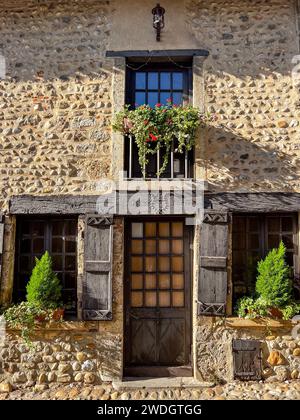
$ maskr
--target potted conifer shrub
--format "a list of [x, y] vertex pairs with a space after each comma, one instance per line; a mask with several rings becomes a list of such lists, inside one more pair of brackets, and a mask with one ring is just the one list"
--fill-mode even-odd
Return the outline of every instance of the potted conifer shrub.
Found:
[[57, 320], [63, 319], [64, 311], [62, 306], [61, 297], [62, 285], [61, 287], [60, 281], [52, 268], [52, 259], [47, 250], [40, 259], [36, 258], [36, 263], [26, 288], [27, 293], [26, 298], [29, 303], [38, 305], [44, 309], [53, 310], [52, 319]]
[[242, 297], [237, 304], [237, 313], [240, 317], [249, 318], [255, 318], [269, 316], [276, 318], [290, 319], [300, 312], [300, 304], [294, 300], [292, 290], [291, 267], [287, 264], [285, 256], [287, 250], [281, 240], [278, 248], [272, 249], [265, 258], [259, 262], [257, 267], [258, 273], [256, 284], [256, 295], [252, 297]]

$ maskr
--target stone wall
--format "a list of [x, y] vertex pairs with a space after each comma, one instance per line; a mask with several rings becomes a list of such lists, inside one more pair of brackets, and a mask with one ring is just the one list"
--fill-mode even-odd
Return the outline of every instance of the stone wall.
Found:
[[[151, 22], [150, 1], [139, 2], [139, 23], [130, 11], [135, 5], [134, 1], [81, 0], [40, 2], [36, 0], [8, 0], [0, 5], [0, 21], [1, 35], [0, 52], [6, 59], [7, 74], [0, 84], [0, 209], [7, 209], [9, 196], [20, 194], [38, 194], [95, 193], [97, 180], [112, 176], [111, 159], [111, 117], [113, 110], [113, 60], [104, 58], [106, 50], [123, 48], [120, 39], [128, 41], [131, 49], [142, 49], [141, 37], [146, 40], [148, 49], [185, 48], [207, 48], [211, 54], [204, 62], [204, 105], [207, 110], [218, 114], [218, 119], [199, 140], [202, 155], [196, 162], [205, 169], [197, 172], [206, 175], [212, 191], [255, 191], [262, 190], [299, 191], [300, 146], [299, 141], [299, 93], [291, 81], [292, 59], [298, 52], [297, 20], [294, 0], [243, 0], [232, 2], [221, 0], [210, 2], [202, 0], [168, 1], [166, 9], [166, 23], [161, 42], [157, 44]], [[172, 38], [172, 28], [181, 26], [183, 35], [178, 42]], [[184, 7], [182, 13], [174, 13], [177, 7]], [[135, 25], [136, 31], [129, 31]]]
[[199, 379], [220, 382], [232, 381], [234, 376], [232, 349], [232, 339], [252, 339], [261, 341], [262, 351], [262, 357], [263, 379], [268, 382], [279, 381], [283, 381], [291, 379], [300, 379], [300, 324], [297, 324], [298, 335], [294, 337], [291, 330], [296, 326], [289, 322], [266, 320], [257, 321], [234, 319], [215, 319], [202, 317], [198, 322], [195, 333], [196, 339], [195, 347], [196, 349], [196, 359], [197, 375]]
[[210, 57], [204, 62], [205, 92], [205, 106], [207, 110], [218, 114], [218, 120], [207, 131], [204, 139], [205, 145], [205, 154], [202, 159], [212, 190], [243, 191], [300, 191], [299, 175], [300, 161], [299, 126], [299, 91], [293, 86], [291, 74], [293, 68], [292, 59], [298, 52], [298, 36], [296, 30], [295, 1], [286, 0], [222, 1], [208, 2], [204, 0], [191, 0], [188, 6], [188, 17], [192, 30], [200, 47], [210, 50]]
[[89, 384], [94, 384], [120, 377], [122, 363], [121, 358], [122, 341], [120, 336], [108, 332], [104, 334], [99, 329], [96, 323], [89, 323], [89, 326], [79, 326], [77, 332], [75, 325], [64, 326], [59, 330], [51, 330], [51, 326], [37, 332], [30, 347], [26, 345], [16, 332], [7, 332], [6, 339], [0, 349], [0, 382], [10, 382], [14, 388], [36, 386], [44, 389], [53, 383], [72, 383], [77, 382]]
[[7, 209], [7, 201], [11, 195], [25, 194], [45, 194], [88, 193], [95, 190], [95, 183], [99, 178], [110, 176], [110, 161], [106, 158], [110, 153], [111, 114], [112, 110], [111, 95], [112, 62], [105, 57], [110, 31], [111, 6], [109, 1], [95, 0], [58, 1], [42, 2], [35, 0], [8, 0], [0, 4], [0, 52], [6, 59], [6, 78], [0, 81], [0, 209]]

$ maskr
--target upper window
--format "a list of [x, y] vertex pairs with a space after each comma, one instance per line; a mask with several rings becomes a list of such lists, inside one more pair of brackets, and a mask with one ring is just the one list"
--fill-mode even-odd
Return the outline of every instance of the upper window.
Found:
[[[279, 246], [281, 239], [287, 248], [286, 257], [287, 262], [290, 266], [295, 267], [295, 258], [297, 250], [296, 246], [297, 242], [296, 234], [297, 230], [297, 217], [293, 214], [274, 214], [262, 215], [252, 214], [250, 215], [234, 215], [233, 220], [232, 258], [233, 260], [233, 297], [234, 303], [239, 298], [245, 295], [250, 295], [254, 292], [257, 274], [257, 263], [266, 256], [269, 251]], [[295, 290], [296, 296], [300, 292]]]
[[[135, 71], [131, 65], [127, 75], [127, 95], [126, 102], [134, 108], [146, 104], [153, 107], [158, 103], [165, 105], [170, 102], [176, 105], [188, 104], [190, 99], [191, 85], [191, 71], [187, 65], [181, 67], [159, 64], [155, 65], [147, 66]], [[160, 178], [191, 178], [193, 175], [192, 171], [193, 153], [177, 153], [177, 143], [175, 138], [170, 153], [168, 166]], [[129, 178], [142, 178], [142, 173], [138, 159], [138, 149], [133, 138], [127, 138], [125, 145], [125, 169]], [[150, 155], [149, 162], [146, 168], [146, 178], [157, 178], [158, 169], [162, 166], [162, 158], [164, 154], [162, 150], [162, 153]], [[136, 62], [135, 67], [139, 68]]]
[[62, 292], [63, 302], [66, 307], [66, 314], [76, 315], [77, 289], [77, 219], [72, 219], [50, 218], [46, 219], [38, 218], [31, 219], [25, 217], [18, 220], [17, 227], [16, 260], [16, 273], [14, 285], [14, 301], [20, 301], [25, 299], [26, 291], [26, 287], [35, 263], [35, 257], [40, 258], [47, 249], [53, 259], [53, 268], [61, 282], [63, 287]]

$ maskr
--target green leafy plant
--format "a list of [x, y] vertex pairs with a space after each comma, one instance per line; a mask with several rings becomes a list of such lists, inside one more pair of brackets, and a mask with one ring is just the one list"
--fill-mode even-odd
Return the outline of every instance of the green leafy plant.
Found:
[[256, 291], [262, 298], [269, 302], [271, 306], [278, 307], [282, 307], [291, 301], [292, 291], [292, 284], [290, 276], [290, 268], [285, 260], [286, 248], [281, 240], [279, 247], [270, 251], [264, 260], [261, 260], [258, 264], [258, 275], [256, 285]]
[[268, 307], [267, 302], [266, 302], [262, 299], [256, 299], [252, 297], [245, 297], [247, 296], [240, 298], [237, 303], [236, 310], [238, 316], [243, 318], [252, 319], [268, 316]]
[[57, 276], [54, 272], [52, 268], [52, 259], [47, 250], [40, 259], [36, 258], [36, 263], [26, 288], [27, 294], [26, 296], [29, 303], [34, 305], [38, 305], [43, 308], [55, 309], [61, 306], [61, 293], [62, 287], [59, 280]]
[[169, 154], [174, 139], [178, 139], [178, 145], [177, 152], [180, 153], [191, 150], [195, 143], [196, 133], [199, 126], [212, 118], [207, 115], [201, 114], [198, 109], [191, 106], [178, 106], [174, 105], [169, 101], [168, 105], [157, 104], [153, 109], [148, 105], [143, 105], [131, 110], [127, 105], [121, 112], [116, 114], [113, 124], [113, 129], [125, 135], [133, 135], [138, 148], [139, 162], [144, 178], [146, 175], [146, 167], [149, 161], [149, 155], [156, 153], [159, 150], [164, 150], [163, 162], [157, 174], [158, 176], [164, 172], [168, 164]]
[[282, 311], [283, 319], [286, 320], [292, 319], [294, 316], [300, 313], [300, 304], [299, 304], [295, 302], [291, 302], [291, 303], [286, 305], [286, 306], [281, 309]]
[[4, 317], [7, 322], [9, 327], [14, 329], [21, 329], [21, 335], [25, 342], [30, 346], [32, 346], [31, 337], [37, 318], [41, 318], [46, 321], [51, 319], [53, 311], [49, 309], [44, 309], [39, 305], [34, 303], [26, 302], [21, 302], [20, 304], [14, 305], [5, 310]]

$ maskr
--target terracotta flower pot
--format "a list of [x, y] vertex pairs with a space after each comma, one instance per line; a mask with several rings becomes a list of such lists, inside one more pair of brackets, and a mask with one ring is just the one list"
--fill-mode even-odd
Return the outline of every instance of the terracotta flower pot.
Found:
[[38, 315], [35, 317], [36, 321], [40, 322], [44, 322], [46, 319], [46, 314], [42, 314]]
[[65, 312], [64, 308], [58, 308], [54, 310], [52, 315], [52, 319], [55, 321], [59, 321], [63, 319], [64, 317], [64, 312]]
[[274, 318], [277, 318], [282, 319], [283, 315], [282, 311], [279, 308], [275, 307], [271, 307], [269, 310], [270, 315]]

